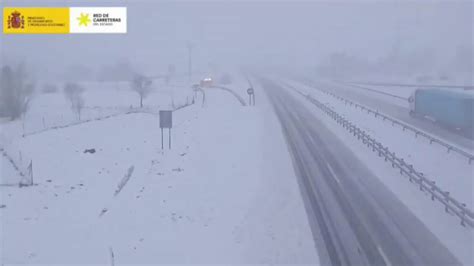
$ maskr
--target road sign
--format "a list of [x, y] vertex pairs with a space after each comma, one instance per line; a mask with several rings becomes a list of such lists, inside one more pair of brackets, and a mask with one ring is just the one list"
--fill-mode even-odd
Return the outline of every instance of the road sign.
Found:
[[160, 110], [159, 114], [160, 118], [161, 138], [162, 150], [163, 148], [163, 128], [168, 128], [169, 130], [169, 149], [171, 149], [171, 138], [172, 118], [172, 111], [170, 110]]
[[248, 90], [247, 88], [247, 92], [249, 95], [254, 94], [254, 89], [253, 88], [249, 88]]
[[170, 110], [160, 110], [159, 114], [160, 118], [160, 128], [172, 128], [172, 111]]

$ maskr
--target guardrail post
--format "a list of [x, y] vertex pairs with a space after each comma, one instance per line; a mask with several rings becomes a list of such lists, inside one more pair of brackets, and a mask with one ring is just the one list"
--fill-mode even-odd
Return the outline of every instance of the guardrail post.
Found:
[[444, 193], [445, 197], [445, 212], [448, 213], [449, 213], [448, 204], [449, 206], [450, 195], [449, 197], [450, 193], [450, 192], [447, 191]]
[[431, 199], [433, 202], [435, 198], [434, 193], [433, 191], [435, 186], [436, 186], [436, 182], [435, 181], [431, 181], [432, 186], [431, 187], [431, 191], [432, 189], [431, 194]]
[[[406, 166], [407, 165], [402, 157], [401, 162], [402, 166]], [[400, 169], [400, 174], [403, 174], [403, 170], [401, 166]]]
[[466, 204], [463, 203], [462, 205], [463, 207], [461, 210], [461, 218], [460, 216], [461, 220], [461, 224], [462, 226], [466, 226], [465, 223], [465, 213], [466, 215], [465, 210]]

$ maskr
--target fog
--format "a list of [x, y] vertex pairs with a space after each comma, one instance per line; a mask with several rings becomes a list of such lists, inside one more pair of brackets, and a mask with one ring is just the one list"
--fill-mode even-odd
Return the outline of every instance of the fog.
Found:
[[67, 8], [55, 19], [55, 14], [11, 9], [1, 20], [12, 28], [4, 32], [20, 33], [47, 28], [76, 34], [0, 34], [0, 265], [169, 265], [173, 264], [296, 265], [474, 265], [474, 175], [474, 56], [473, 49], [474, 1], [436, 0], [345, 0], [303, 1], [279, 0], [241, 1], [77, 0], [0, 0], [0, 7], [126, 7], [127, 34], [107, 34], [102, 32], [124, 32], [124, 8], [100, 9]]
[[211, 66], [240, 66], [314, 68], [335, 52], [357, 57], [364, 61], [376, 61], [395, 53], [409, 57], [420, 54], [424, 55], [419, 59], [430, 58], [430, 65], [448, 68], [457, 50], [468, 47], [468, 54], [472, 55], [473, 1], [249, 1], [45, 1], [35, 1], [3, 0], [0, 6], [126, 6], [128, 10], [128, 33], [113, 35], [98, 34], [80, 35], [1, 35], [1, 60], [8, 63], [25, 62], [40, 76], [54, 76], [63, 72], [66, 67], [83, 66], [95, 71], [104, 65], [112, 65], [118, 62], [130, 62], [134, 67], [152, 75], [164, 72], [169, 64], [176, 65], [177, 72], [185, 72], [187, 68], [187, 44], [192, 42], [194, 68], [206, 72]]

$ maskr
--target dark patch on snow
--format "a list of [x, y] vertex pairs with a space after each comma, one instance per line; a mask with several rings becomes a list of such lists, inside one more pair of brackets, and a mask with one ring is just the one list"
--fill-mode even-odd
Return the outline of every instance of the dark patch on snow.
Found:
[[99, 217], [101, 217], [109, 210], [107, 208], [103, 208], [101, 211], [101, 214], [100, 212]]
[[91, 149], [86, 149], [85, 148], [84, 153], [89, 153], [93, 154], [97, 151], [93, 148]]

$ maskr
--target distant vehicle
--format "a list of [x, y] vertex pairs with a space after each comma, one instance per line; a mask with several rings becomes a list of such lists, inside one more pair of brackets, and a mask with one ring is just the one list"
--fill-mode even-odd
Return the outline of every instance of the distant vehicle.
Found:
[[205, 78], [200, 81], [200, 86], [203, 87], [209, 87], [213, 86], [213, 82], [212, 78], [208, 77], [209, 78]]
[[409, 97], [410, 109], [410, 115], [415, 116], [420, 116], [431, 120], [442, 125], [456, 130], [460, 130], [471, 135], [473, 134], [474, 114], [474, 93], [470, 92], [445, 89], [436, 89], [431, 88], [427, 89], [418, 89]]

